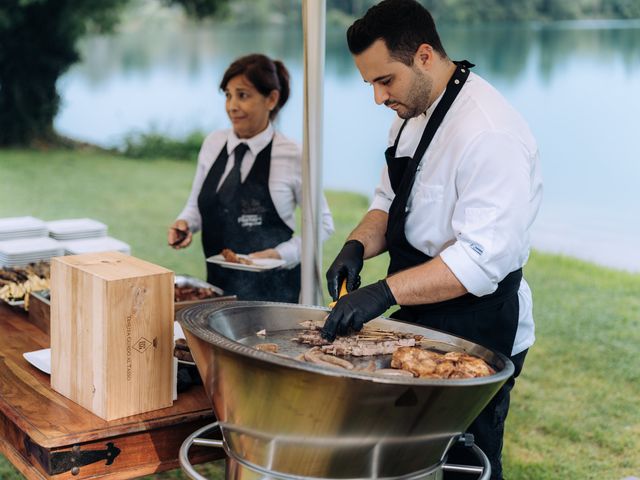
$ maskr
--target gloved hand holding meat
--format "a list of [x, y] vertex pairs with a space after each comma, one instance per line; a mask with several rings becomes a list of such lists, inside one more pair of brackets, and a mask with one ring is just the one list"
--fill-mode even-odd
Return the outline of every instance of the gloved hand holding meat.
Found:
[[321, 332], [322, 337], [327, 340], [333, 341], [337, 335], [347, 335], [351, 330], [360, 331], [365, 323], [383, 314], [387, 309], [397, 303], [385, 279], [361, 288], [341, 297], [337, 302], [329, 315]]

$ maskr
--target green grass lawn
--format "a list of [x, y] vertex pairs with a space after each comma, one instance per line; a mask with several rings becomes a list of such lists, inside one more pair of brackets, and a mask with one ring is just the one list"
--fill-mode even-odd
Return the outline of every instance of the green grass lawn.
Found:
[[[640, 316], [640, 276], [598, 267], [571, 259], [534, 252], [524, 271], [534, 293], [537, 342], [530, 352], [513, 394], [505, 441], [505, 466], [509, 480], [617, 479], [640, 474]], [[62, 151], [38, 152], [17, 150], [0, 152], [0, 217], [31, 215], [47, 220], [89, 216], [109, 225], [109, 234], [130, 244], [134, 255], [178, 272], [204, 277], [204, 264], [198, 238], [192, 248], [176, 252], [166, 246], [166, 229], [181, 209], [189, 191], [195, 164], [170, 160], [132, 160], [106, 154]], [[347, 235], [367, 209], [368, 200], [360, 195], [341, 192], [327, 192], [336, 225], [336, 233], [324, 246], [324, 265], [328, 266]], [[362, 283], [369, 283], [385, 276], [386, 258], [367, 262]], [[0, 479], [9, 480], [21, 478], [4, 458], [0, 457]], [[154, 479], [187, 478], [175, 471], [148, 477]], [[220, 468], [210, 468], [212, 476], [220, 475]]]

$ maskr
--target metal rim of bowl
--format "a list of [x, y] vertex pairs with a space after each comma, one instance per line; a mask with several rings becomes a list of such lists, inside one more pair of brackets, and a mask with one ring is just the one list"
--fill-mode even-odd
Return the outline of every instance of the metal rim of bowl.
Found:
[[[493, 353], [504, 363], [504, 367], [493, 375], [466, 379], [426, 379], [403, 377], [392, 377], [373, 373], [330, 368], [298, 360], [261, 351], [228, 338], [214, 330], [205, 328], [197, 322], [202, 322], [202, 314], [209, 316], [236, 309], [273, 307], [299, 309], [306, 309], [329, 312], [329, 308], [316, 306], [273, 302], [257, 302], [234, 301], [215, 304], [204, 304], [187, 307], [178, 312], [178, 322], [190, 332], [205, 342], [209, 342], [224, 349], [243, 356], [260, 360], [273, 364], [311, 372], [334, 377], [345, 377], [378, 383], [391, 384], [450, 386], [466, 386], [492, 384], [509, 378], [514, 372], [513, 363], [502, 353], [480, 346]], [[411, 323], [382, 317], [385, 320], [411, 326]], [[459, 338], [465, 342], [474, 343], [463, 338], [443, 332], [450, 337]], [[424, 329], [428, 327], [416, 326]]]

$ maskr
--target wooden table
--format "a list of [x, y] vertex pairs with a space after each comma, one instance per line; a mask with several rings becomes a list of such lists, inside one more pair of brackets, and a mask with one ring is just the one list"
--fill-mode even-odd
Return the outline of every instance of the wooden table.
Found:
[[[215, 421], [210, 402], [201, 386], [193, 386], [179, 395], [172, 407], [113, 421], [105, 421], [50, 388], [49, 375], [40, 372], [23, 358], [22, 353], [49, 347], [49, 335], [28, 321], [26, 313], [0, 303], [0, 452], [28, 479], [79, 479], [92, 478], [129, 479], [178, 467], [178, 450], [185, 438], [200, 427]], [[223, 457], [221, 450], [193, 448], [192, 463], [199, 463]]]

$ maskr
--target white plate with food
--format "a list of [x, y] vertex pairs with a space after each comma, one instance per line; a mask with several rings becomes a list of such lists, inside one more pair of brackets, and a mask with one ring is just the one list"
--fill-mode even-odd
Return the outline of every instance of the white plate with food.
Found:
[[213, 263], [225, 268], [254, 272], [259, 272], [266, 271], [281, 267], [287, 262], [283, 259], [259, 258], [251, 258], [247, 255], [239, 254], [235, 255], [239, 261], [237, 262], [233, 262], [226, 259], [222, 254], [218, 254], [211, 257], [207, 258], [207, 262]]

